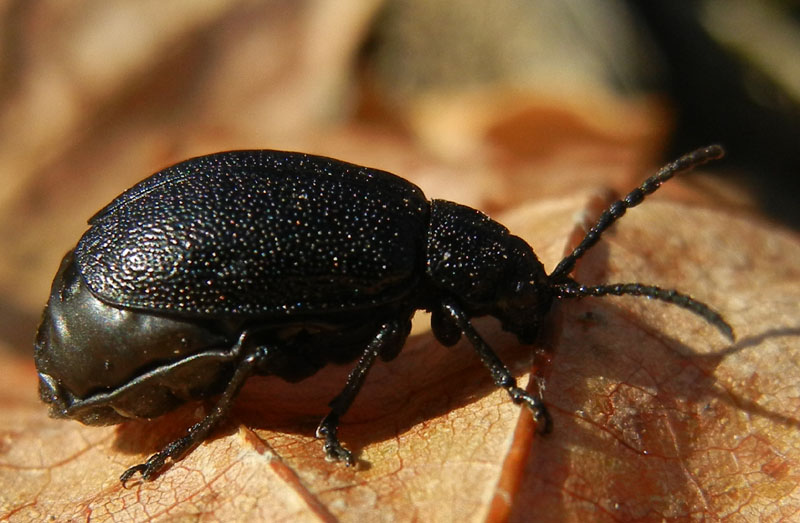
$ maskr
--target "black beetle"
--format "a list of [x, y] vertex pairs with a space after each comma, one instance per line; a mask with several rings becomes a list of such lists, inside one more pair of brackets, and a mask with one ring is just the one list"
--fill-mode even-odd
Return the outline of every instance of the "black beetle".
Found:
[[418, 187], [392, 174], [319, 156], [265, 150], [235, 151], [194, 158], [165, 169], [127, 190], [89, 220], [91, 227], [64, 258], [54, 280], [34, 346], [41, 398], [50, 405], [50, 416], [75, 419], [90, 425], [115, 424], [131, 418], [156, 418], [185, 401], [222, 393], [212, 411], [183, 437], [120, 476], [123, 484], [138, 472], [146, 481], [202, 440], [225, 415], [243, 383], [251, 374], [274, 375], [293, 382], [308, 377], [328, 363], [358, 362], [317, 430], [328, 458], [352, 464], [353, 458], [336, 437], [339, 418], [349, 409], [375, 359], [393, 360], [407, 339], [415, 309], [430, 310], [433, 334], [442, 345], [452, 346], [464, 335], [469, 339], [498, 386], [505, 389], [515, 403], [526, 404], [544, 432], [550, 429], [550, 418], [540, 400], [518, 387], [509, 371], [471, 325], [470, 318], [491, 315], [523, 343], [532, 343], [554, 299], [627, 294], [659, 299], [693, 311], [733, 340], [732, 327], [712, 308], [678, 292], [635, 283], [585, 286], [568, 277], [578, 259], [597, 242], [605, 229], [673, 175], [724, 155], [721, 146], [709, 146], [675, 160], [606, 210], [578, 246], [548, 275], [528, 244], [479, 211], [449, 201], [427, 200]]

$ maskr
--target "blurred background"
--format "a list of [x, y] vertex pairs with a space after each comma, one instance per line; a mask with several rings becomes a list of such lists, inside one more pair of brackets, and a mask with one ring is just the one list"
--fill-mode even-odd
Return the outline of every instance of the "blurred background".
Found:
[[130, 185], [167, 165], [194, 156], [228, 149], [261, 148], [300, 150], [393, 171], [419, 184], [430, 197], [453, 199], [495, 215], [525, 202], [559, 196], [589, 184], [627, 190], [664, 160], [714, 141], [727, 146], [728, 159], [685, 181], [701, 204], [723, 205], [795, 228], [800, 226], [799, 186], [800, 158], [800, 10], [795, 2], [732, 0], [625, 2], [548, 1], [486, 2], [470, 0], [172, 0], [4, 0], [0, 10], [0, 347], [19, 354], [30, 354], [32, 336], [60, 257], [77, 242], [89, 216]]

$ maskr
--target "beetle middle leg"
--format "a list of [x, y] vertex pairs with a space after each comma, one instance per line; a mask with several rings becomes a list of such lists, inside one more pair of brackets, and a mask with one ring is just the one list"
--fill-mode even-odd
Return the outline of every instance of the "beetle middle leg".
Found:
[[[489, 371], [494, 381], [495, 385], [506, 390], [514, 403], [523, 404], [530, 410], [542, 433], [549, 433], [552, 428], [552, 420], [542, 401], [518, 386], [515, 378], [489, 345], [485, 342], [471, 324], [468, 317], [459, 306], [454, 303], [446, 301], [441, 304], [441, 315], [439, 321], [451, 321], [453, 325], [464, 334], [473, 346], [484, 365]], [[446, 329], [440, 325], [440, 329]]]
[[389, 360], [395, 357], [407, 338], [411, 328], [410, 317], [400, 320], [393, 320], [383, 323], [377, 333], [367, 346], [361, 355], [356, 365], [350, 373], [344, 388], [329, 404], [331, 411], [322, 419], [316, 431], [316, 437], [325, 439], [324, 448], [328, 460], [337, 461], [344, 461], [348, 467], [355, 463], [351, 452], [342, 446], [337, 435], [339, 420], [346, 412], [352, 404], [363, 384], [370, 369], [379, 355], [385, 360]]

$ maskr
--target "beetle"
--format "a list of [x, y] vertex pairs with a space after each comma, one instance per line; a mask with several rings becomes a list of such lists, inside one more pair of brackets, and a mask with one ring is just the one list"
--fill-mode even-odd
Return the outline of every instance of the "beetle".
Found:
[[38, 372], [40, 395], [54, 418], [72, 418], [89, 425], [115, 424], [131, 418], [156, 418], [187, 401], [218, 395], [214, 409], [183, 436], [120, 476], [123, 485], [137, 473], [146, 481], [202, 441], [226, 415], [245, 380], [252, 375], [274, 375], [291, 382], [302, 380], [329, 363], [356, 362], [340, 394], [333, 399], [316, 432], [328, 459], [353, 465], [353, 455], [337, 439], [338, 420], [348, 411], [375, 360], [395, 359], [410, 332], [412, 314], [421, 308], [430, 312], [432, 332], [441, 345], [453, 346], [465, 335], [499, 387], [507, 391], [512, 401], [529, 408], [542, 433], [551, 430], [551, 420], [541, 399], [520, 388], [505, 365], [473, 327], [470, 319], [489, 314], [524, 344], [532, 343], [555, 300], [610, 295], [646, 296], [690, 310], [733, 340], [733, 328], [712, 307], [676, 291], [638, 283], [585, 286], [569, 276], [576, 263], [614, 222], [672, 176], [724, 155], [720, 145], [701, 148], [668, 164], [623, 198], [611, 204], [574, 250], [548, 274], [528, 243], [479, 211], [447, 200], [428, 200], [417, 186], [391, 173], [314, 155], [266, 150], [230, 151], [194, 158], [166, 168], [125, 191], [89, 220], [90, 227], [60, 263], [36, 338], [34, 356]]

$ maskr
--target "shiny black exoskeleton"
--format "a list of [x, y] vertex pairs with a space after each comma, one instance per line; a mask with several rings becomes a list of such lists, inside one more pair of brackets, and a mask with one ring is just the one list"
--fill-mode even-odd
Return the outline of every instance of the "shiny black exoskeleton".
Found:
[[544, 431], [549, 430], [550, 419], [540, 400], [518, 387], [513, 376], [470, 324], [471, 317], [494, 316], [523, 343], [532, 343], [554, 299], [627, 294], [648, 296], [689, 309], [732, 338], [732, 330], [717, 312], [683, 294], [637, 283], [585, 287], [569, 277], [575, 263], [614, 221], [676, 173], [722, 156], [722, 148], [712, 145], [689, 154], [668, 165], [606, 211], [577, 248], [548, 275], [528, 244], [477, 210], [443, 200], [428, 201], [418, 187], [390, 173], [311, 155], [263, 150], [225, 152], [191, 159], [163, 170], [129, 189], [89, 220], [91, 227], [63, 260], [54, 281], [35, 344], [35, 361], [40, 375], [40, 394], [54, 417], [72, 418], [91, 425], [115, 424], [130, 418], [156, 418], [186, 401], [221, 393], [213, 411], [180, 439], [120, 476], [123, 484], [138, 472], [147, 480], [206, 436], [226, 413], [243, 383], [251, 374], [276, 375], [292, 382], [306, 378], [327, 364], [357, 361], [341, 393], [330, 402], [331, 410], [317, 428], [328, 457], [352, 465], [353, 457], [337, 440], [338, 421], [351, 405], [375, 359], [391, 360], [398, 354], [410, 331], [412, 314], [419, 308], [432, 312], [432, 332], [443, 345], [453, 345], [464, 335], [469, 339], [499, 387], [506, 389], [514, 402], [527, 405]]

